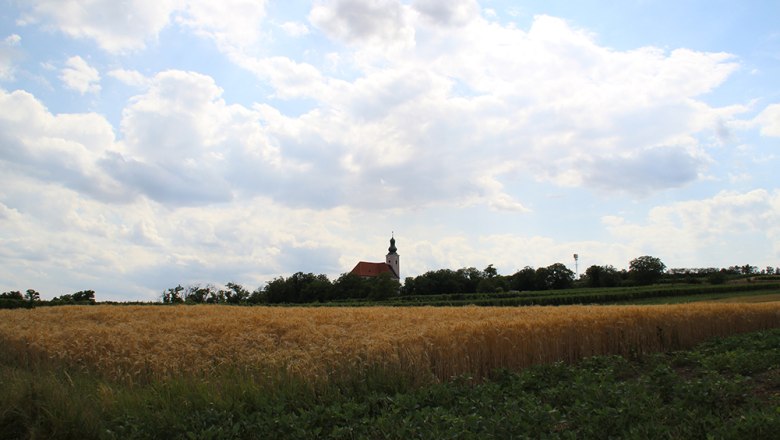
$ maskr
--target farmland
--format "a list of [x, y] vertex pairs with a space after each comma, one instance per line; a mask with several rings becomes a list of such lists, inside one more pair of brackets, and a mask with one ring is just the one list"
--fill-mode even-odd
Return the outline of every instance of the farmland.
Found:
[[431, 295], [414, 295], [394, 297], [383, 301], [344, 301], [335, 303], [345, 305], [377, 304], [399, 306], [417, 306], [421, 305], [442, 306], [462, 306], [469, 305], [492, 306], [551, 306], [581, 304], [665, 304], [764, 295], [780, 293], [780, 284], [773, 282], [758, 282], [752, 283], [713, 285], [691, 284], [678, 284], [601, 288], [586, 288], [537, 291], [517, 291], [486, 293], [462, 293]]
[[[611, 368], [632, 369], [617, 359], [649, 359], [653, 353], [687, 349], [712, 338], [780, 328], [780, 304], [774, 302], [755, 304], [699, 304], [655, 306], [577, 306], [512, 308], [480, 307], [381, 307], [337, 308], [190, 306], [73, 306], [0, 311], [2, 382], [10, 384], [2, 398], [5, 429], [53, 429], [39, 424], [51, 414], [48, 424], [95, 415], [87, 425], [98, 427], [95, 436], [133, 437], [133, 429], [142, 430], [138, 415], [157, 405], [163, 413], [183, 405], [199, 416], [165, 435], [174, 438], [216, 424], [232, 411], [256, 418], [258, 406], [268, 405], [278, 421], [309, 411], [336, 411], [325, 401], [347, 406], [339, 410], [342, 428], [367, 417], [375, 417], [396, 405], [410, 405], [409, 398], [432, 406], [437, 394], [472, 389], [478, 396], [502, 380], [516, 383], [518, 371], [552, 371], [537, 374], [561, 374], [564, 382], [577, 375], [568, 365], [606, 355]], [[763, 373], [769, 383], [763, 392], [776, 400], [777, 361]], [[56, 404], [62, 397], [84, 406], [76, 416]], [[761, 365], [763, 356], [777, 356], [776, 352], [756, 349], [751, 364]], [[557, 414], [547, 413], [562, 432], [570, 428]], [[29, 421], [20, 428], [9, 422], [10, 413]], [[325, 426], [308, 426], [299, 437], [309, 436]], [[236, 437], [250, 437], [235, 419]], [[331, 429], [326, 436], [352, 438], [347, 433]], [[215, 420], [207, 423], [208, 408], [213, 408]], [[456, 417], [452, 423], [467, 423], [469, 419]], [[758, 427], [778, 421], [771, 417]], [[92, 408], [97, 401], [103, 409]]]

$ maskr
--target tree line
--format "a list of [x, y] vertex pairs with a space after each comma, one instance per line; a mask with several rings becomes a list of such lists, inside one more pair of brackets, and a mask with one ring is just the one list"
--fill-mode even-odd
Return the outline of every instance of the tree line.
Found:
[[[471, 267], [456, 269], [440, 269], [426, 272], [418, 276], [405, 278], [403, 286], [388, 274], [367, 278], [346, 272], [333, 281], [323, 274], [298, 272], [288, 277], [277, 277], [251, 292], [238, 283], [228, 282], [223, 289], [211, 284], [178, 285], [162, 292], [158, 300], [165, 304], [297, 304], [360, 300], [377, 301], [399, 296], [434, 295], [461, 293], [488, 293], [518, 291], [536, 291], [566, 289], [578, 287], [606, 288], [665, 283], [703, 283], [720, 284], [736, 277], [780, 276], [780, 268], [767, 267], [763, 269], [750, 265], [737, 265], [726, 268], [668, 268], [658, 257], [642, 256], [631, 260], [628, 269], [619, 270], [610, 265], [591, 265], [577, 280], [573, 271], [562, 263], [536, 268], [527, 266], [510, 275], [500, 275], [492, 264], [481, 270]], [[15, 308], [52, 305], [83, 304], [96, 304], [95, 291], [84, 290], [43, 301], [37, 291], [29, 289], [24, 292], [11, 291], [0, 294], [0, 308]]]
[[727, 276], [759, 273], [754, 266], [734, 266], [727, 269], [676, 269], [667, 271], [666, 266], [659, 258], [651, 256], [641, 256], [630, 261], [628, 270], [618, 270], [609, 265], [605, 266], [592, 265], [579, 279], [563, 262], [537, 268], [527, 266], [510, 275], [500, 275], [492, 264], [481, 270], [471, 267], [454, 270], [450, 269], [433, 270], [417, 276], [405, 278], [403, 286], [386, 274], [372, 278], [364, 278], [347, 272], [332, 282], [326, 275], [299, 272], [287, 277], [278, 277], [251, 292], [237, 283], [228, 283], [225, 290], [211, 285], [178, 286], [166, 290], [162, 296], [162, 302], [168, 304], [180, 303], [241, 304], [322, 303], [343, 300], [381, 300], [399, 296], [434, 295], [461, 293], [493, 293], [497, 292], [559, 290], [580, 287], [611, 287], [645, 285], [660, 282], [682, 282], [695, 283], [708, 276], [707, 280], [713, 284], [724, 281]]
[[94, 290], [84, 290], [69, 294], [65, 294], [47, 301], [41, 300], [40, 293], [33, 289], [27, 289], [23, 295], [20, 291], [9, 291], [0, 293], [0, 309], [7, 308], [29, 308], [38, 306], [75, 305], [91, 305], [96, 303]]
[[296, 304], [355, 299], [378, 300], [386, 299], [400, 294], [400, 283], [385, 273], [373, 278], [366, 278], [350, 273], [345, 273], [333, 281], [323, 274], [298, 272], [286, 278], [281, 276], [269, 281], [266, 285], [251, 292], [239, 284], [231, 282], [227, 283], [224, 290], [210, 284], [204, 286], [199, 284], [170, 288], [163, 292], [160, 300], [165, 304], [270, 304], [291, 303]]

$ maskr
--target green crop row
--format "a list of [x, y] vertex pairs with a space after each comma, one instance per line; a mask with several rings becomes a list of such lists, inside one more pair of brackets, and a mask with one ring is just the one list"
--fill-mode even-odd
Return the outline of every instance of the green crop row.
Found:
[[[410, 297], [398, 297], [380, 303], [385, 305], [404, 306], [422, 305], [441, 306], [477, 305], [488, 306], [568, 305], [577, 304], [605, 304], [652, 298], [750, 292], [780, 290], [780, 284], [774, 283], [755, 283], [753, 284], [661, 286], [661, 285], [643, 287], [621, 288], [575, 289], [545, 291], [433, 295], [429, 296], [421, 295]], [[349, 302], [351, 306], [361, 302]]]

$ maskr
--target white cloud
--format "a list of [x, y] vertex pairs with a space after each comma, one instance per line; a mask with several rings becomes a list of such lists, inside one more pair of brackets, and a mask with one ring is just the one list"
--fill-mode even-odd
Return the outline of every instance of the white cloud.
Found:
[[[314, 65], [283, 57], [251, 58], [236, 56], [232, 59], [272, 85], [274, 98], [309, 98], [316, 102], [313, 110], [298, 118], [285, 118], [285, 126], [307, 133], [312, 142], [324, 143], [344, 169], [366, 186], [384, 179], [385, 185], [375, 189], [385, 197], [404, 193], [411, 204], [445, 200], [458, 203], [485, 192], [481, 182], [500, 177], [492, 171], [500, 167], [504, 176], [522, 175], [564, 186], [585, 185], [600, 191], [618, 190], [642, 196], [664, 189], [680, 187], [700, 178], [711, 161], [700, 139], [717, 138], [743, 108], [713, 108], [696, 99], [726, 80], [738, 68], [731, 55], [678, 49], [669, 52], [653, 47], [621, 52], [599, 46], [592, 35], [554, 17], [538, 16], [528, 31], [490, 22], [479, 16], [469, 1], [450, 5], [429, 1], [413, 5], [443, 20], [469, 16], [468, 27], [425, 27], [425, 17], [412, 15], [407, 6], [391, 1], [357, 2], [345, 1], [315, 4], [308, 18], [317, 28], [350, 46], [338, 56], [340, 68], [349, 64], [360, 75], [343, 80], [327, 76]], [[497, 193], [490, 203], [495, 207], [524, 206], [513, 194]], [[281, 150], [300, 148], [281, 140]]]
[[[149, 79], [137, 71], [114, 69], [108, 75], [147, 91], [133, 99], [123, 113], [121, 150], [108, 152], [100, 161], [105, 170], [129, 187], [156, 200], [187, 205], [232, 200], [241, 193], [265, 195], [295, 206], [393, 206], [402, 201], [412, 206], [483, 203], [495, 209], [528, 212], [519, 195], [503, 188], [502, 180], [520, 175], [565, 186], [584, 185], [600, 190], [618, 190], [646, 196], [656, 190], [682, 186], [697, 179], [710, 161], [696, 136], [730, 120], [735, 111], [712, 108], [694, 99], [724, 80], [735, 67], [728, 55], [652, 49], [621, 52], [599, 47], [590, 36], [553, 17], [537, 17], [529, 32], [488, 22], [475, 14], [466, 28], [451, 30], [445, 25], [434, 34], [423, 34], [403, 55], [389, 50], [378, 59], [376, 50], [357, 43], [350, 61], [363, 69], [357, 79], [343, 80], [326, 76], [314, 65], [284, 57], [252, 58], [233, 47], [230, 58], [269, 83], [278, 99], [308, 98], [315, 103], [312, 110], [292, 118], [265, 104], [249, 108], [224, 103], [221, 90], [211, 78], [193, 73], [168, 71]], [[393, 40], [398, 35], [348, 20], [398, 20], [410, 29], [421, 24], [403, 5], [382, 1], [358, 6], [349, 2], [315, 5], [310, 16], [312, 22], [339, 38]], [[439, 10], [437, 4], [416, 4], [444, 17], [469, 9]], [[389, 17], [374, 14], [385, 9], [397, 12]], [[206, 14], [206, 9], [190, 9], [190, 15]], [[363, 50], [372, 51], [370, 58], [360, 58]], [[352, 11], [345, 16], [335, 16], [335, 11]]]
[[414, 32], [408, 21], [408, 9], [396, 0], [337, 0], [330, 2], [316, 1], [309, 15], [309, 21], [316, 27], [324, 31], [329, 37], [350, 44], [380, 46], [408, 45], [413, 44]]
[[15, 48], [20, 45], [21, 37], [17, 34], [11, 34], [0, 43], [0, 81], [10, 81], [14, 80], [15, 74], [15, 62], [19, 55]]
[[181, 24], [192, 29], [198, 34], [214, 40], [222, 50], [233, 50], [251, 47], [258, 42], [262, 34], [262, 26], [266, 13], [266, 0], [223, 0], [219, 1], [205, 0], [187, 0], [184, 12], [177, 17], [177, 21]]
[[3, 40], [5, 45], [10, 46], [17, 46], [19, 45], [21, 41], [21, 37], [17, 34], [11, 34]]
[[65, 66], [61, 71], [60, 78], [67, 88], [77, 91], [82, 94], [89, 93], [97, 93], [101, 90], [100, 81], [100, 76], [98, 70], [90, 66], [84, 59], [79, 56], [73, 56], [66, 61]]
[[678, 187], [697, 179], [701, 168], [707, 163], [706, 158], [702, 158], [695, 152], [690, 152], [680, 148], [665, 148], [664, 147], [632, 152], [626, 155], [601, 157], [589, 162], [583, 172], [583, 184], [611, 191], [624, 191], [636, 194], [646, 194], [655, 190]]
[[13, 182], [0, 190], [0, 268], [0, 279], [6, 289], [36, 288], [47, 298], [84, 289], [95, 289], [100, 300], [153, 300], [165, 289], [181, 283], [220, 283], [235, 281], [253, 289], [281, 274], [288, 275], [297, 270], [321, 270], [335, 276], [350, 269], [339, 266], [339, 251], [349, 252], [353, 245], [348, 238], [353, 230], [349, 211], [341, 208], [326, 210], [290, 209], [279, 205], [268, 199], [246, 199], [239, 203], [208, 208], [196, 207], [175, 209], [142, 199], [121, 205], [105, 204], [64, 188], [45, 184], [23, 174], [14, 174]]
[[221, 97], [222, 91], [210, 77], [193, 72], [165, 71], [150, 79], [149, 88], [143, 94], [133, 97], [123, 112], [121, 127], [123, 138], [121, 154], [107, 156], [101, 164], [112, 175], [128, 186], [152, 199], [176, 205], [196, 205], [233, 200], [239, 194], [265, 194], [277, 196], [283, 201], [287, 186], [271, 184], [276, 178], [281, 181], [301, 179], [301, 190], [309, 190], [306, 177], [294, 174], [302, 169], [299, 164], [282, 156], [277, 143], [264, 125], [265, 120], [274, 114], [237, 105], [228, 105]]
[[59, 184], [99, 199], [119, 201], [127, 200], [129, 196], [113, 179], [95, 168], [95, 163], [115, 146], [113, 127], [101, 116], [93, 113], [52, 115], [33, 95], [23, 91], [6, 92], [0, 90], [0, 142], [4, 146], [0, 151], [0, 161], [18, 171], [37, 177], [43, 181]]
[[761, 126], [760, 131], [763, 136], [780, 137], [780, 104], [773, 104], [766, 107], [754, 120]]
[[141, 73], [135, 70], [115, 69], [108, 72], [108, 75], [118, 80], [127, 85], [139, 88], [145, 88], [149, 86], [150, 80], [145, 76]]
[[232, 53], [231, 57], [236, 63], [272, 85], [275, 91], [274, 97], [285, 99], [304, 97], [308, 98], [323, 99], [325, 94], [330, 94], [327, 90], [328, 82], [318, 69], [310, 64], [297, 62], [287, 57], [278, 56], [265, 58], [253, 58], [240, 53]]
[[160, 33], [174, 18], [177, 23], [190, 29], [200, 35], [214, 40], [221, 49], [246, 47], [257, 43], [261, 35], [262, 21], [265, 16], [265, 0], [225, 0], [217, 2], [206, 0], [131, 0], [119, 2], [112, 0], [31, 0], [29, 8], [17, 22], [22, 25], [40, 24], [46, 27], [55, 29], [71, 37], [91, 39], [107, 52], [129, 52], [144, 49], [149, 42], [156, 41]]
[[310, 34], [309, 28], [303, 23], [292, 21], [288, 21], [281, 24], [280, 26], [284, 32], [290, 36], [295, 37], [299, 37]]
[[[751, 254], [780, 256], [780, 195], [780, 191], [757, 189], [746, 193], [724, 191], [708, 199], [678, 202], [653, 208], [644, 223], [635, 223], [616, 216], [604, 217], [603, 222], [615, 239], [624, 241], [628, 246], [649, 254], [656, 254], [664, 260], [670, 260], [667, 265], [680, 266], [685, 262], [696, 261], [703, 265], [725, 267], [739, 263], [739, 259], [746, 258]], [[750, 264], [773, 264], [772, 261], [751, 261]]]
[[412, 4], [413, 8], [423, 15], [426, 19], [438, 25], [451, 26], [461, 26], [467, 23], [480, 14], [480, 7], [476, 0], [415, 0]]
[[74, 38], [87, 38], [93, 40], [103, 49], [110, 52], [122, 52], [143, 49], [148, 41], [155, 39], [161, 30], [168, 24], [170, 15], [176, 10], [183, 8], [183, 0], [131, 0], [119, 2], [111, 0], [97, 0], [86, 2], [82, 0], [31, 0], [28, 5], [30, 9], [18, 20], [19, 24], [35, 24], [40, 23], [44, 26], [54, 28]]

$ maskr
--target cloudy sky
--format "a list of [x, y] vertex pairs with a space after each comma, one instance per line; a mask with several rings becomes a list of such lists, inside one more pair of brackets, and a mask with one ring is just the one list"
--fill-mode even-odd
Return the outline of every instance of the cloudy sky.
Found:
[[777, 0], [572, 1], [430, 0], [219, 0], [0, 0], [0, 291], [35, 289], [47, 298], [84, 289], [95, 289], [98, 300], [151, 300], [175, 284], [239, 282], [252, 290], [275, 277], [300, 271], [339, 276], [360, 260], [383, 261], [392, 231], [396, 236], [403, 278], [435, 269], [495, 265], [501, 274], [562, 262], [574, 269], [573, 253], [580, 254], [579, 271], [593, 264], [624, 268], [638, 255], [656, 255], [670, 267], [780, 266], [780, 32]]

